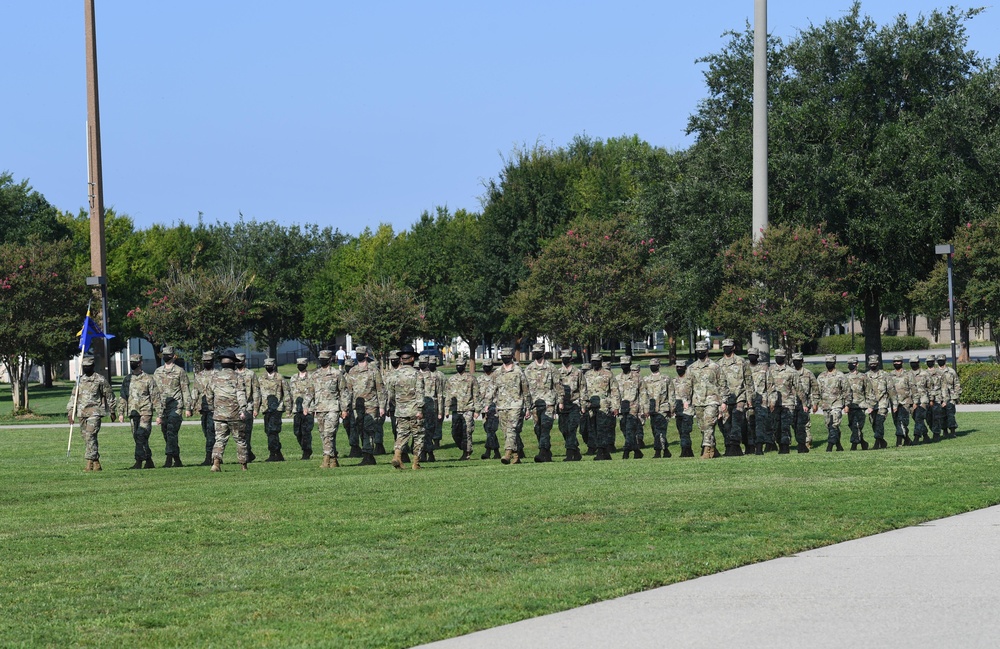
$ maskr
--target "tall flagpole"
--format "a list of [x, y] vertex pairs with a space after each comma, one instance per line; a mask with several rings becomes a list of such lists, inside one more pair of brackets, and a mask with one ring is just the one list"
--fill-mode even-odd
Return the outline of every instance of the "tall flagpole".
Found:
[[[768, 226], [768, 103], [767, 78], [767, 0], [755, 0], [754, 37], [754, 83], [753, 106], [753, 188], [752, 207], [753, 240], [756, 244], [763, 236]], [[762, 358], [768, 354], [769, 346], [766, 332], [757, 331], [752, 333], [752, 344], [760, 350]]]

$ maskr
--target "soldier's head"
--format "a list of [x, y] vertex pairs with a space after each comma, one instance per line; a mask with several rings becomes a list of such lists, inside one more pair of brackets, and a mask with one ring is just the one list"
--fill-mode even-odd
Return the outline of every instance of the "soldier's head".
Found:
[[456, 372], [459, 374], [464, 374], [466, 370], [467, 366], [467, 360], [464, 358], [459, 358], [456, 362]]
[[427, 370], [429, 365], [428, 362], [428, 356], [425, 354], [421, 354], [418, 359], [418, 366], [420, 370], [425, 371]]
[[708, 355], [708, 345], [705, 341], [701, 341], [696, 344], [695, 349], [695, 353], [696, 357], [700, 360], [705, 360]]
[[734, 341], [730, 338], [725, 338], [722, 343], [722, 347], [725, 357], [732, 357], [735, 347]]
[[901, 370], [903, 365], [903, 355], [896, 355], [893, 359], [893, 366], [895, 370]]
[[825, 359], [825, 365], [827, 370], [831, 372], [835, 370], [836, 366], [837, 359], [836, 355], [827, 355]]
[[926, 364], [926, 368], [930, 369], [934, 367], [935, 365], [935, 356], [933, 355], [929, 355], [926, 360], [925, 362]]
[[797, 352], [792, 354], [792, 362], [793, 366], [796, 370], [800, 370], [803, 366], [804, 360], [803, 354]]
[[299, 372], [306, 372], [308, 367], [308, 359], [303, 357], [296, 358], [296, 367]]
[[544, 345], [540, 343], [535, 343], [532, 347], [532, 358], [536, 361], [540, 361], [544, 359], [545, 352]]
[[910, 366], [913, 371], [918, 371], [920, 368], [920, 360], [918, 355], [912, 355], [909, 360]]
[[438, 357], [435, 355], [428, 355], [428, 369], [432, 372], [436, 371], [438, 364]]
[[203, 352], [201, 360], [203, 369], [206, 370], [212, 370], [214, 366], [215, 355], [213, 351], [206, 351], [208, 352]]
[[276, 369], [276, 359], [268, 357], [264, 361], [264, 367], [267, 373], [273, 374]]
[[775, 364], [781, 366], [785, 365], [786, 357], [786, 350], [782, 348], [775, 349], [774, 356]]
[[751, 365], [757, 365], [759, 361], [759, 349], [755, 347], [748, 348], [747, 357]]
[[361, 345], [356, 347], [356, 356], [358, 364], [367, 363], [368, 359], [368, 355], [369, 351], [367, 346]]
[[95, 361], [93, 355], [84, 355], [81, 360], [81, 367], [83, 374], [89, 377], [93, 375], [95, 371]]
[[620, 359], [620, 367], [623, 374], [628, 374], [631, 370], [632, 361], [631, 363], [631, 357], [627, 355], [623, 355]]
[[133, 373], [137, 373], [141, 372], [142, 366], [142, 358], [141, 354], [132, 354], [129, 358], [130, 368]]
[[169, 345], [163, 347], [161, 351], [161, 355], [162, 359], [165, 364], [169, 364], [173, 362], [175, 355], [175, 351], [173, 347]]
[[675, 368], [677, 373], [679, 377], [683, 377], [686, 373], [687, 365], [687, 361], [683, 359], [676, 360]]
[[400, 350], [392, 350], [389, 354], [389, 359], [390, 365], [394, 368], [398, 368], [400, 364]]
[[412, 345], [405, 344], [399, 352], [398, 358], [400, 363], [412, 367], [414, 363], [416, 355]]
[[653, 375], [659, 373], [660, 369], [660, 359], [655, 358], [650, 361], [649, 366], [650, 371]]
[[572, 362], [572, 349], [563, 349], [560, 355], [561, 361], [564, 367], [569, 367]]
[[219, 357], [220, 364], [223, 369], [234, 369], [237, 359], [236, 353], [230, 350], [225, 350]]
[[596, 353], [591, 355], [590, 360], [590, 364], [592, 369], [597, 370], [601, 369], [603, 361], [602, 357], [600, 353]]
[[355, 360], [349, 357], [345, 360], [343, 370], [346, 373], [350, 371], [356, 364]]
[[505, 347], [501, 349], [500, 355], [501, 359], [504, 365], [510, 365], [513, 363], [514, 353], [512, 348], [508, 347]]
[[244, 369], [246, 366], [246, 354], [242, 352], [236, 354], [236, 362], [235, 364], [237, 369]]
[[491, 358], [484, 359], [482, 364], [483, 368], [483, 372], [488, 375], [492, 373], [494, 369], [494, 363]]
[[868, 360], [868, 368], [873, 371], [880, 370], [882, 366], [881, 361], [878, 355], [870, 355], [867, 360]]
[[856, 371], [858, 363], [858, 360], [856, 356], [849, 357], [847, 366], [849, 371], [852, 372]]
[[937, 354], [936, 359], [937, 365], [940, 367], [944, 367], [947, 362], [947, 356], [944, 354]]
[[321, 367], [325, 368], [329, 366], [332, 360], [333, 356], [333, 350], [324, 349], [319, 352], [318, 361]]

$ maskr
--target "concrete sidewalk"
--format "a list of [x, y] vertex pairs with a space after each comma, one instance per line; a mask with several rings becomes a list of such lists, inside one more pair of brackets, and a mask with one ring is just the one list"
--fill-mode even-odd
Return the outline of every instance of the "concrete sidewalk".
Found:
[[593, 605], [528, 620], [428, 645], [444, 649], [498, 647], [596, 648], [727, 647], [761, 648], [784, 647], [836, 648], [891, 647], [997, 647], [1000, 640], [1000, 564], [1000, 505], [990, 508], [773, 560]]

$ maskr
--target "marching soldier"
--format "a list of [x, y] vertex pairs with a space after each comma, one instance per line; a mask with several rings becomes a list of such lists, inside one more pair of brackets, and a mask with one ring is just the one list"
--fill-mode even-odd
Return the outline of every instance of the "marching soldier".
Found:
[[117, 408], [117, 403], [110, 385], [102, 374], [95, 372], [94, 357], [90, 355], [84, 355], [81, 361], [82, 376], [79, 378], [76, 397], [71, 396], [67, 406], [68, 420], [71, 425], [79, 418], [81, 432], [85, 442], [85, 471], [102, 471], [98, 443], [98, 438], [103, 416], [113, 416]]
[[[361, 446], [362, 432], [360, 426], [355, 426], [356, 420], [356, 414], [353, 408], [349, 408], [347, 416], [342, 422], [349, 442], [349, 458], [363, 458]], [[345, 357], [344, 361], [341, 365], [344, 377], [350, 388], [350, 381], [349, 379], [351, 372], [356, 365], [356, 361], [357, 349], [352, 349], [354, 356], [349, 355]]]
[[590, 428], [590, 438], [596, 449], [594, 459], [600, 461], [613, 459], [610, 454], [614, 443], [615, 427], [616, 420], [621, 408], [621, 395], [617, 381], [610, 371], [602, 366], [604, 362], [600, 353], [591, 354], [591, 369], [585, 374], [586, 380], [584, 386], [583, 400], [587, 408], [585, 415], [591, 417]]
[[163, 365], [155, 370], [153, 376], [159, 390], [161, 401], [156, 422], [160, 426], [165, 442], [165, 457], [164, 468], [179, 467], [183, 466], [179, 454], [179, 431], [184, 414], [191, 417], [193, 405], [190, 393], [189, 380], [186, 372], [175, 364], [174, 348], [168, 345], [163, 347], [161, 351]]
[[770, 426], [770, 415], [774, 408], [774, 404], [776, 400], [770, 368], [767, 362], [760, 363], [759, 350], [755, 347], [748, 349], [748, 361], [752, 382], [751, 386], [748, 390], [752, 405], [747, 414], [747, 443], [754, 438], [753, 451], [754, 455], [763, 455], [767, 452], [777, 451], [777, 447]]
[[922, 443], [929, 443], [931, 439], [927, 423], [928, 412], [930, 407], [930, 397], [932, 388], [927, 371], [921, 368], [919, 356], [914, 354], [909, 360], [910, 364], [910, 373], [911, 396], [913, 403], [912, 417], [914, 424], [914, 444]]
[[261, 402], [263, 410], [263, 422], [267, 440], [269, 455], [265, 462], [285, 461], [282, 451], [280, 439], [283, 412], [292, 410], [292, 392], [289, 380], [284, 377], [276, 371], [276, 358], [266, 358], [264, 362], [265, 373], [258, 380]]
[[888, 376], [882, 372], [882, 365], [878, 355], [869, 355], [868, 360], [868, 366], [867, 379], [869, 383], [869, 413], [875, 439], [875, 449], [888, 448], [884, 438], [884, 424], [890, 409], [895, 413], [897, 409], [895, 405], [896, 397]]
[[695, 411], [692, 401], [694, 390], [694, 384], [692, 376], [687, 373], [687, 361], [679, 358], [674, 365], [678, 376], [672, 380], [673, 385], [674, 405], [673, 410], [675, 414], [681, 449], [680, 457], [694, 457], [691, 437], [693, 430]]
[[422, 354], [419, 358], [419, 366], [424, 382], [424, 391], [425, 401], [423, 422], [425, 439], [423, 445], [423, 456], [419, 457], [419, 461], [435, 462], [434, 452], [437, 423], [444, 413], [444, 385], [437, 375], [436, 362], [432, 369], [430, 354]]
[[212, 466], [212, 454], [215, 443], [215, 434], [213, 414], [205, 394], [205, 388], [214, 370], [214, 352], [207, 351], [202, 354], [202, 369], [195, 372], [192, 394], [192, 407], [199, 413], [201, 421], [201, 427], [205, 440], [206, 457], [201, 466]]
[[723, 356], [718, 363], [723, 374], [730, 392], [725, 411], [722, 415], [722, 429], [726, 447], [725, 456], [740, 456], [744, 454], [739, 445], [746, 443], [746, 454], [755, 453], [755, 444], [751, 442], [752, 438], [747, 433], [747, 412], [752, 406], [751, 392], [753, 388], [753, 379], [749, 362], [735, 354], [735, 345], [733, 339], [727, 338], [722, 342]]
[[237, 445], [237, 460], [243, 471], [247, 471], [248, 455], [249, 451], [246, 439], [246, 428], [240, 424], [247, 416], [248, 405], [246, 401], [247, 390], [242, 376], [236, 372], [235, 365], [238, 357], [231, 351], [227, 351], [220, 355], [221, 369], [211, 375], [205, 387], [205, 394], [214, 416], [215, 424], [216, 441], [213, 451], [213, 459], [212, 472], [220, 472], [225, 449], [231, 435], [235, 434]]
[[124, 422], [125, 418], [130, 419], [135, 448], [135, 464], [129, 469], [154, 468], [149, 441], [153, 417], [160, 402], [160, 398], [157, 386], [151, 375], [144, 372], [142, 368], [142, 355], [133, 353], [130, 357], [130, 366], [131, 372], [124, 377], [120, 390], [120, 422]]
[[425, 452], [429, 454], [429, 461], [435, 461], [433, 450], [441, 447], [443, 436], [443, 421], [445, 413], [444, 402], [444, 398], [446, 386], [446, 377], [438, 368], [439, 360], [437, 355], [428, 355], [428, 371], [435, 379], [437, 392], [440, 397], [438, 404], [437, 417], [433, 432], [433, 445], [429, 446], [425, 445]]
[[[596, 453], [596, 438], [593, 437], [593, 422], [594, 418], [592, 414], [588, 414], [588, 405], [581, 392], [581, 412], [579, 432], [580, 437], [587, 447], [587, 456], [594, 456]], [[584, 361], [580, 368], [581, 380], [581, 390], [585, 389], [587, 374], [591, 369], [584, 359]]]
[[524, 374], [529, 386], [531, 394], [531, 406], [530, 413], [539, 450], [533, 461], [540, 462], [552, 462], [551, 445], [551, 431], [554, 421], [557, 391], [557, 381], [555, 369], [552, 364], [544, 358], [544, 345], [537, 343], [532, 346], [532, 361], [524, 370]]
[[828, 433], [827, 446], [827, 452], [831, 452], [835, 447], [837, 451], [844, 451], [841, 442], [841, 422], [843, 414], [848, 414], [847, 398], [850, 393], [850, 386], [844, 374], [836, 369], [836, 355], [828, 355], [825, 360], [826, 372], [821, 373], [817, 379], [818, 389], [818, 402], [824, 413], [824, 418]]
[[952, 438], [956, 437], [957, 428], [956, 413], [956, 408], [961, 392], [961, 385], [955, 370], [947, 365], [947, 358], [945, 354], [938, 354], [936, 359], [942, 387], [943, 419], [947, 429], [947, 436]]
[[675, 401], [673, 383], [670, 379], [660, 372], [660, 361], [657, 357], [649, 362], [650, 374], [642, 379], [644, 391], [642, 398], [643, 408], [646, 412], [651, 424], [654, 448], [654, 458], [671, 458], [667, 436], [669, 421]]
[[[777, 433], [779, 440], [779, 454], [788, 454], [790, 450], [790, 430], [794, 409], [797, 403], [804, 403], [805, 399], [799, 386], [798, 374], [785, 364], [786, 353], [784, 349], [775, 349], [775, 367], [771, 369], [771, 373], [776, 399], [771, 415], [775, 421]], [[799, 449], [800, 453], [808, 452], [803, 440]]]
[[944, 393], [942, 383], [942, 377], [935, 362], [936, 358], [932, 353], [926, 360], [926, 371], [930, 388], [930, 403], [929, 414], [931, 431], [933, 435], [932, 441], [936, 442], [940, 440], [945, 419], [944, 418], [945, 410], [943, 404], [943, 399]]
[[356, 366], [348, 373], [347, 382], [352, 398], [351, 402], [354, 415], [354, 425], [362, 439], [362, 460], [358, 466], [375, 465], [375, 443], [379, 418], [384, 416], [387, 407], [388, 397], [381, 373], [377, 366], [369, 362], [367, 345], [356, 347], [357, 361]]
[[255, 418], [259, 416], [261, 404], [261, 397], [259, 380], [256, 374], [246, 366], [246, 354], [241, 352], [236, 354], [235, 372], [242, 378], [246, 390], [247, 416], [237, 423], [245, 428], [245, 438], [247, 449], [248, 462], [252, 462], [257, 458], [252, 449], [252, 433]]
[[398, 469], [402, 469], [404, 464], [403, 458], [404, 448], [413, 440], [413, 470], [420, 469], [419, 459], [423, 451], [424, 440], [423, 425], [424, 411], [426, 407], [425, 392], [425, 376], [414, 367], [415, 353], [412, 346], [407, 343], [399, 352], [400, 366], [393, 374], [387, 386], [387, 400], [395, 405], [395, 414], [398, 433], [394, 445], [394, 454], [391, 464]]
[[644, 415], [643, 404], [643, 398], [644, 388], [642, 379], [638, 372], [632, 372], [631, 356], [623, 355], [620, 360], [621, 373], [616, 377], [621, 398], [619, 425], [625, 439], [624, 446], [623, 459], [629, 459], [630, 453], [634, 452], [635, 459], [640, 459], [644, 457], [639, 444]]
[[896, 446], [908, 446], [913, 443], [909, 435], [909, 425], [912, 412], [914, 408], [914, 395], [916, 391], [911, 372], [903, 369], [903, 355], [896, 355], [893, 359], [893, 371], [888, 374], [896, 396], [896, 409], [893, 413], [893, 421], [896, 432]]
[[860, 444], [861, 450], [868, 450], [869, 445], [863, 436], [863, 432], [866, 415], [872, 413], [868, 404], [870, 399], [870, 386], [866, 376], [857, 371], [858, 360], [855, 355], [848, 358], [848, 372], [846, 376], [850, 389], [850, 394], [848, 400], [848, 422], [851, 433], [851, 451], [855, 451]]
[[486, 436], [485, 448], [481, 458], [485, 460], [491, 459], [491, 452], [494, 459], [500, 459], [500, 448], [497, 433], [499, 429], [499, 417], [493, 397], [493, 382], [496, 375], [494, 369], [494, 361], [490, 358], [485, 358], [482, 363], [483, 373], [477, 376], [478, 390], [480, 397], [479, 409], [482, 414]]
[[331, 365], [333, 354], [332, 350], [322, 350], [319, 354], [319, 366], [311, 374], [314, 393], [314, 403], [312, 411], [315, 417], [315, 422], [321, 436], [323, 448], [323, 460], [320, 468], [333, 468], [340, 467], [336, 445], [336, 435], [342, 419], [347, 417], [350, 400], [350, 394], [343, 372]]
[[566, 454], [564, 461], [578, 461], [582, 459], [577, 435], [577, 431], [581, 423], [581, 404], [583, 388], [583, 375], [580, 370], [572, 365], [572, 349], [564, 349], [561, 353], [562, 365], [559, 370], [558, 377], [559, 382], [557, 404], [559, 429], [564, 439]]
[[726, 379], [719, 366], [708, 358], [708, 346], [706, 342], [697, 342], [696, 347], [697, 360], [688, 367], [688, 371], [693, 381], [694, 390], [692, 399], [702, 436], [702, 459], [710, 459], [718, 456], [715, 440], [715, 428], [721, 414], [726, 412], [730, 394]]
[[[386, 388], [388, 392], [388, 384], [396, 370], [400, 367], [400, 350], [392, 350], [389, 354], [389, 367], [385, 376]], [[395, 440], [398, 434], [395, 416], [395, 404], [389, 400], [387, 407], [387, 413], [390, 420], [391, 428], [394, 440]]]
[[466, 372], [467, 360], [461, 356], [456, 362], [456, 373], [448, 379], [446, 389], [446, 402], [451, 415], [452, 429], [452, 435], [457, 447], [463, 451], [460, 460], [469, 460], [473, 451], [473, 435], [475, 427], [475, 421], [480, 407], [481, 401], [478, 382], [475, 376]]
[[504, 435], [505, 453], [501, 460], [503, 464], [519, 464], [521, 455], [519, 439], [523, 422], [528, 416], [531, 400], [530, 388], [523, 372], [513, 360], [513, 349], [505, 346], [501, 351], [502, 367], [496, 370], [491, 389], [491, 393], [483, 403], [495, 403], [499, 420], [499, 426]]
[[812, 449], [811, 426], [811, 413], [815, 413], [818, 409], [819, 393], [819, 387], [816, 377], [811, 370], [804, 368], [804, 359], [803, 354], [797, 352], [792, 355], [793, 368], [798, 376], [798, 383], [800, 395], [796, 402], [793, 419], [798, 452], [805, 452]]
[[312, 411], [315, 398], [312, 378], [308, 371], [308, 358], [300, 357], [296, 359], [297, 373], [289, 379], [289, 385], [293, 407], [293, 433], [302, 451], [302, 460], [310, 460], [312, 453], [312, 432], [314, 424], [314, 415]]

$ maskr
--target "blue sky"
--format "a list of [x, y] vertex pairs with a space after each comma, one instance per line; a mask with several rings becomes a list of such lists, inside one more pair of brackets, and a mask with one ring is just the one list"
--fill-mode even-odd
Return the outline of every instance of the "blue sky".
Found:
[[[690, 144], [684, 133], [687, 119], [705, 93], [698, 57], [720, 50], [725, 30], [741, 29], [753, 13], [753, 0], [698, 2], [442, 2], [204, 1], [145, 2], [96, 0], [106, 205], [133, 216], [138, 226], [196, 220], [200, 211], [209, 222], [246, 218], [329, 225], [352, 234], [385, 221], [403, 229], [436, 205], [479, 210], [484, 181], [498, 174], [504, 155], [523, 144], [565, 145], [577, 133], [599, 138], [636, 134], [655, 145], [678, 149]], [[86, 205], [86, 115], [83, 2], [51, 0], [5, 2], [0, 32], [5, 91], [0, 107], [0, 167], [29, 182], [59, 208], [74, 211]], [[786, 40], [800, 29], [847, 11], [850, 2], [769, 1], [769, 30]], [[997, 57], [1000, 8], [992, 7], [969, 23], [970, 45], [987, 57]], [[882, 24], [904, 9], [911, 16], [948, 5], [920, 0], [868, 0], [861, 8]]]

